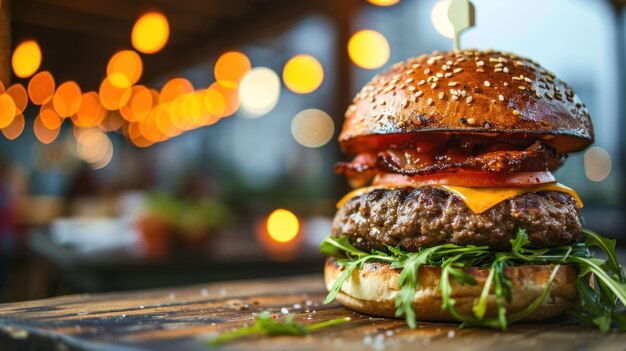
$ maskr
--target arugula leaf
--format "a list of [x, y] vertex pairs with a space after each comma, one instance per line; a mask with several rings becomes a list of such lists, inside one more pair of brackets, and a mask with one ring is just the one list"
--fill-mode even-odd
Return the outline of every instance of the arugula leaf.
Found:
[[[398, 281], [399, 292], [396, 299], [396, 316], [405, 316], [408, 326], [415, 329], [417, 317], [413, 305], [421, 266], [438, 266], [442, 268], [439, 288], [442, 298], [442, 308], [464, 325], [481, 326], [504, 329], [510, 324], [528, 317], [541, 305], [549, 293], [552, 282], [561, 264], [576, 264], [578, 269], [577, 289], [580, 296], [578, 306], [569, 312], [584, 325], [596, 326], [602, 331], [608, 331], [614, 323], [621, 329], [626, 329], [626, 315], [623, 311], [623, 306], [626, 302], [626, 275], [616, 259], [614, 240], [607, 239], [587, 230], [583, 231], [587, 238], [586, 242], [552, 248], [532, 249], [527, 247], [530, 242], [526, 232], [520, 228], [511, 243], [511, 250], [507, 252], [495, 252], [484, 246], [446, 244], [421, 249], [416, 252], [407, 252], [398, 247], [386, 247], [385, 251], [362, 252], [351, 245], [347, 237], [335, 238], [327, 237], [322, 244], [322, 251], [339, 259], [337, 263], [346, 267], [331, 289], [325, 303], [332, 301], [344, 283], [356, 269], [361, 269], [366, 262], [389, 262], [392, 268], [401, 270]], [[505, 273], [506, 267], [530, 264], [551, 264], [555, 266], [541, 294], [523, 310], [507, 316], [506, 303], [512, 301], [512, 283]], [[456, 308], [452, 293], [451, 279], [460, 284], [477, 284], [475, 279], [464, 271], [463, 267], [485, 267], [490, 270], [479, 297], [472, 308], [473, 315], [462, 314]], [[485, 317], [492, 288], [497, 312], [496, 317]], [[608, 260], [594, 258], [589, 251], [590, 246], [597, 246], [606, 253]], [[596, 290], [589, 283], [590, 278], [596, 281]]]
[[265, 335], [270, 336], [293, 335], [293, 336], [306, 335], [315, 330], [348, 322], [352, 319], [349, 317], [339, 318], [307, 325], [302, 325], [293, 321], [293, 315], [289, 316], [283, 321], [273, 319], [271, 314], [266, 311], [256, 317], [254, 325], [242, 328], [219, 335], [208, 342], [208, 346], [217, 346], [248, 335]]

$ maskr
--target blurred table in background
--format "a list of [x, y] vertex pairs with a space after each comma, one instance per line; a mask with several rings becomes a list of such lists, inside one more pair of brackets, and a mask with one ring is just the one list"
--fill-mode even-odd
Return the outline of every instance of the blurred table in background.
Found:
[[323, 264], [323, 258], [315, 249], [304, 247], [299, 248], [297, 255], [288, 261], [277, 261], [261, 250], [252, 237], [228, 233], [227, 239], [224, 234], [216, 238], [215, 245], [205, 250], [191, 253], [183, 251], [173, 252], [167, 257], [161, 260], [152, 260], [124, 250], [99, 253], [82, 253], [69, 246], [63, 245], [55, 241], [45, 231], [32, 234], [28, 247], [47, 272], [46, 296], [53, 296], [63, 293], [103, 292], [108, 291], [141, 289], [167, 285], [177, 285], [258, 277], [272, 277], [319, 272]]

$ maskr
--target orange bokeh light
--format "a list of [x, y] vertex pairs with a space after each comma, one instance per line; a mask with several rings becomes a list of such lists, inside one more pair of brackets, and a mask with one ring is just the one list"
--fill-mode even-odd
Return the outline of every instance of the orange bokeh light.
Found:
[[88, 92], [83, 95], [81, 105], [76, 114], [71, 118], [75, 126], [87, 128], [95, 127], [105, 119], [107, 111], [100, 102], [100, 98], [96, 92]]
[[28, 104], [28, 95], [25, 88], [22, 84], [16, 84], [6, 89], [6, 94], [10, 96], [13, 100], [16, 108], [16, 114], [22, 114], [26, 108]]
[[10, 125], [13, 121], [16, 115], [17, 109], [13, 100], [10, 95], [6, 94], [0, 95], [0, 128], [4, 128]]
[[277, 209], [271, 213], [267, 220], [266, 225], [267, 231], [270, 237], [274, 240], [281, 243], [286, 243], [295, 239], [299, 231], [300, 225], [297, 217], [291, 212], [285, 209]]
[[109, 78], [105, 78], [101, 84], [99, 90], [99, 95], [101, 103], [107, 110], [116, 110], [120, 109], [126, 105], [130, 99], [132, 94], [132, 90], [130, 87], [126, 88], [120, 88], [112, 84], [111, 80]]
[[2, 129], [2, 132], [6, 138], [10, 140], [14, 140], [19, 137], [22, 133], [25, 127], [25, 120], [23, 115], [19, 113], [13, 120], [10, 124]]
[[290, 59], [286, 64], [283, 70], [283, 80], [286, 86], [292, 91], [300, 94], [304, 94], [313, 92], [322, 84], [324, 77], [324, 70], [320, 62], [314, 57], [307, 55], [297, 55]]
[[238, 84], [246, 73], [251, 70], [251, 63], [248, 57], [243, 53], [235, 51], [230, 51], [221, 55], [216, 62], [214, 69], [214, 73], [216, 81], [227, 81]]
[[101, 130], [107, 132], [111, 132], [119, 130], [124, 124], [124, 120], [121, 116], [117, 110], [112, 112], [108, 112], [106, 116], [98, 126]]
[[128, 103], [119, 111], [124, 119], [130, 122], [134, 122], [142, 120], [147, 117], [153, 105], [153, 95], [151, 91], [143, 86], [139, 85], [133, 87], [131, 97]]
[[212, 124], [218, 121], [224, 115], [226, 107], [226, 102], [223, 95], [218, 91], [210, 88], [205, 91], [204, 96], [204, 101], [210, 115], [206, 125]]
[[60, 128], [63, 122], [63, 120], [52, 107], [48, 105], [45, 105], [41, 107], [39, 116], [38, 117], [43, 125], [48, 129], [53, 130]]
[[12, 56], [12, 65], [15, 75], [20, 78], [25, 78], [29, 77], [35, 73], [41, 64], [42, 56], [41, 50], [38, 44], [35, 40], [26, 40], [18, 45], [15, 49]]
[[169, 137], [173, 137], [181, 134], [181, 131], [174, 123], [169, 110], [166, 106], [159, 106], [155, 111], [155, 124], [158, 129], [164, 136]]
[[[239, 108], [240, 104], [238, 92], [237, 87], [233, 84], [227, 81], [218, 81], [210, 85], [209, 90], [213, 90], [219, 93], [222, 97], [225, 103], [224, 107], [224, 111], [221, 117], [227, 117], [233, 115]], [[209, 108], [210, 112], [212, 110]]]
[[390, 55], [390, 48], [387, 39], [380, 33], [373, 30], [362, 30], [355, 33], [350, 39], [348, 45], [348, 53], [350, 58], [357, 66], [368, 69], [373, 69], [378, 68], [385, 64], [388, 60]]
[[135, 51], [129, 50], [124, 50], [118, 52], [112, 56], [107, 65], [107, 76], [112, 85], [118, 88], [123, 88], [121, 89], [129, 88], [139, 80], [143, 71], [143, 64], [140, 56]]
[[390, 6], [397, 4], [400, 0], [366, 0], [372, 4], [385, 7]]
[[175, 100], [179, 97], [185, 94], [193, 92], [194, 88], [192, 84], [189, 80], [182, 78], [175, 78], [168, 81], [162, 88], [160, 92], [160, 103], [164, 103], [171, 102]]
[[166, 17], [161, 13], [155, 12], [151, 12], [141, 16], [134, 25], [131, 35], [131, 40], [134, 48], [143, 53], [150, 54], [160, 51], [166, 44], [169, 38], [170, 30], [169, 23]]
[[28, 93], [32, 102], [36, 105], [40, 105], [44, 104], [48, 102], [52, 99], [55, 89], [55, 82], [53, 77], [50, 72], [44, 71], [38, 73], [30, 79], [28, 86]]
[[47, 128], [42, 122], [41, 118], [38, 116], [35, 120], [33, 126], [33, 130], [36, 137], [41, 143], [45, 144], [49, 144], [53, 142], [58, 136], [61, 128], [51, 129]]
[[53, 96], [52, 103], [53, 101], [53, 107], [60, 117], [69, 117], [77, 112], [81, 104], [82, 98], [82, 93], [80, 88], [76, 82], [72, 81], [68, 81], [59, 86]]

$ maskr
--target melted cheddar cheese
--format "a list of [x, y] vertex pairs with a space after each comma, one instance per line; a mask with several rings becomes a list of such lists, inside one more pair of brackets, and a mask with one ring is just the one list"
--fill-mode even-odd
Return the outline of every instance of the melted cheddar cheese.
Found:
[[[559, 183], [548, 183], [535, 186], [515, 187], [466, 187], [447, 185], [432, 185], [456, 195], [476, 214], [486, 211], [501, 202], [509, 198], [529, 192], [554, 191], [565, 193], [574, 197], [579, 208], [583, 208], [583, 204], [577, 193], [572, 189]], [[386, 188], [392, 188], [394, 187], [376, 186], [370, 186], [356, 189], [345, 195], [337, 204], [337, 208], [343, 207], [351, 198], [363, 195], [375, 189]]]

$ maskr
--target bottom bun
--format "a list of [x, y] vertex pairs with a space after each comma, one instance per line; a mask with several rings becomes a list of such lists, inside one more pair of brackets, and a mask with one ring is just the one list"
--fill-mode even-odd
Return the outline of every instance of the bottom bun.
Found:
[[[391, 268], [389, 263], [366, 263], [361, 270], [356, 269], [344, 283], [336, 298], [340, 303], [349, 308], [370, 315], [389, 317], [395, 317], [395, 301], [398, 294], [398, 278], [401, 270]], [[512, 281], [512, 303], [505, 303], [507, 315], [522, 311], [541, 294], [552, 272], [554, 265], [525, 265], [505, 268], [505, 273]], [[570, 265], [563, 265], [556, 274], [548, 294], [541, 305], [525, 320], [543, 320], [563, 314], [574, 304], [577, 298], [576, 282], [578, 269]], [[419, 268], [418, 283], [414, 301], [414, 307], [418, 320], [431, 321], [451, 321], [455, 320], [448, 312], [442, 309], [442, 298], [438, 289], [441, 273], [441, 267], [425, 266]], [[473, 315], [472, 307], [477, 303], [490, 269], [470, 267], [463, 270], [475, 278], [478, 284], [474, 285], [460, 285], [451, 277], [452, 297], [456, 302], [455, 307], [462, 314]], [[328, 290], [332, 287], [344, 268], [336, 263], [333, 258], [328, 258], [325, 265], [325, 282]], [[493, 317], [497, 315], [496, 309], [495, 296], [492, 288], [489, 294], [486, 316]]]

